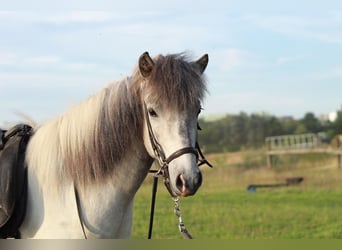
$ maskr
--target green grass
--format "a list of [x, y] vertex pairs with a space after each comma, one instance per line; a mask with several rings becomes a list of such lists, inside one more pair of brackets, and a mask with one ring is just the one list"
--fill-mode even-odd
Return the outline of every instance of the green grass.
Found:
[[[322, 239], [342, 238], [342, 221], [341, 217], [342, 207], [342, 169], [336, 168], [334, 159], [329, 159], [325, 156], [319, 157], [304, 157], [298, 161], [296, 166], [276, 166], [273, 170], [257, 164], [261, 162], [257, 153], [255, 159], [256, 166], [252, 167], [253, 163], [253, 153], [248, 152], [248, 169], [242, 166], [246, 160], [244, 154], [240, 154], [239, 163], [235, 158], [234, 163], [228, 162], [229, 154], [210, 156], [211, 161], [215, 164], [215, 169], [203, 169], [204, 183], [195, 196], [181, 199], [180, 205], [186, 227], [195, 238], [204, 239]], [[158, 188], [153, 235], [153, 239], [182, 239], [177, 227], [178, 219], [173, 213], [173, 202], [164, 187], [160, 179]], [[138, 193], [135, 200], [132, 239], [142, 239], [147, 237], [150, 210], [151, 190], [151, 177], [148, 177]], [[305, 181], [298, 186], [267, 189], [259, 189], [254, 193], [247, 192], [246, 188], [249, 184], [285, 182], [286, 177], [303, 176]]]

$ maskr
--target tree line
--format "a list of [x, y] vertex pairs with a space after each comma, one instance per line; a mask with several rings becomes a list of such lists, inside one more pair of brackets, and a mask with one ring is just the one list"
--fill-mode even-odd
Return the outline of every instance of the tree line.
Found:
[[199, 124], [202, 129], [199, 133], [199, 142], [205, 151], [209, 153], [219, 152], [236, 151], [247, 148], [257, 148], [263, 146], [266, 137], [291, 134], [314, 133], [324, 132], [327, 141], [331, 140], [336, 134], [342, 134], [342, 111], [337, 112], [337, 117], [334, 122], [320, 120], [311, 112], [306, 113], [302, 119], [296, 119], [289, 117], [285, 117], [281, 118], [264, 113], [247, 115], [249, 114], [242, 112], [236, 115], [232, 115], [228, 114], [221, 118], [213, 121], [209, 121], [202, 118], [199, 120]]

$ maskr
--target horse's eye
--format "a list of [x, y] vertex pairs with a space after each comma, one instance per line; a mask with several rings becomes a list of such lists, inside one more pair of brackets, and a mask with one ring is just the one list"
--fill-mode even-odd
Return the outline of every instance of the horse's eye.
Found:
[[200, 107], [197, 114], [198, 116], [201, 112], [201, 110], [204, 110], [202, 109], [204, 108]]
[[148, 111], [149, 115], [152, 117], [158, 117], [158, 115], [153, 108], [149, 108]]

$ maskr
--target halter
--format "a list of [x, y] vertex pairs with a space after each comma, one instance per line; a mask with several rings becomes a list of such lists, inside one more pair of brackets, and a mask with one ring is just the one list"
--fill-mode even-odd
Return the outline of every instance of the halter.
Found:
[[156, 159], [157, 159], [160, 166], [159, 170], [155, 171], [151, 170], [156, 175], [161, 175], [164, 179], [164, 183], [168, 191], [173, 198], [177, 198], [178, 196], [171, 188], [169, 170], [169, 163], [175, 159], [185, 154], [194, 154], [196, 157], [197, 165], [200, 166], [206, 163], [209, 167], [213, 167], [205, 158], [201, 150], [197, 141], [196, 142], [195, 147], [186, 147], [179, 149], [166, 158], [165, 153], [161, 145], [158, 141], [155, 136], [150, 122], [149, 115], [147, 110], [146, 103], [144, 103], [145, 114], [146, 118], [146, 123], [148, 128], [149, 136], [152, 148]]
[[[205, 158], [201, 150], [197, 141], [196, 142], [195, 147], [185, 147], [180, 149], [176, 151], [166, 158], [165, 152], [155, 136], [150, 122], [149, 115], [147, 110], [146, 103], [144, 103], [146, 122], [148, 128], [149, 136], [152, 148], [156, 159], [157, 159], [160, 166], [159, 170], [150, 170], [150, 173], [155, 173], [154, 177], [152, 191], [152, 195], [150, 216], [150, 220], [148, 234], [148, 239], [151, 239], [152, 233], [154, 214], [155, 201], [156, 197], [158, 180], [158, 176], [162, 176], [164, 180], [164, 183], [168, 191], [172, 197], [174, 202], [174, 213], [178, 218], [179, 222], [178, 226], [179, 230], [183, 235], [186, 239], [192, 239], [191, 235], [185, 227], [179, 206], [179, 196], [172, 190], [170, 182], [169, 167], [169, 163], [175, 159], [185, 154], [195, 154], [198, 167], [206, 163], [209, 167], [213, 167]], [[200, 130], [199, 126], [196, 127]]]

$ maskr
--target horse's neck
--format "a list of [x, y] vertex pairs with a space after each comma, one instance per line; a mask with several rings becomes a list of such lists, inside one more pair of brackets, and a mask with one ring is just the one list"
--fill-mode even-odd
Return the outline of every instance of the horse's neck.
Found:
[[[106, 140], [108, 144], [104, 147], [115, 147], [111, 150], [106, 149], [109, 153], [108, 158], [116, 159], [111, 162], [106, 162], [112, 170], [105, 179], [98, 181], [94, 181], [82, 187], [79, 191], [80, 195], [81, 215], [90, 236], [103, 237], [127, 237], [130, 235], [132, 220], [132, 206], [134, 196], [144, 180], [153, 161], [146, 151], [144, 144], [143, 139], [139, 137], [138, 129], [132, 126], [140, 118], [127, 118], [127, 116], [132, 117], [132, 114], [136, 114], [137, 104], [128, 98], [132, 98], [126, 89], [128, 83], [128, 79], [124, 79], [126, 80], [115, 86], [109, 91], [102, 110], [106, 115], [107, 119], [117, 123], [128, 122], [123, 126], [118, 126], [114, 125], [115, 130], [111, 130], [112, 123], [108, 122], [102, 129], [110, 129], [103, 135], [101, 143]], [[112, 112], [112, 105], [120, 107], [122, 109]], [[112, 154], [120, 154], [121, 156], [117, 158]], [[135, 135], [133, 139], [126, 135]], [[121, 148], [118, 147], [119, 143], [113, 143], [120, 141]], [[123, 109], [127, 109], [125, 113], [121, 113]], [[108, 117], [114, 113], [115, 117]], [[116, 99], [116, 103], [110, 102]], [[131, 129], [128, 132], [127, 127]]]
[[92, 185], [86, 187], [80, 192], [81, 214], [86, 230], [87, 237], [116, 238], [126, 238], [130, 236], [132, 221], [132, 215], [133, 199], [137, 191], [144, 179], [152, 163], [151, 158], [140, 159], [135, 155], [128, 154], [124, 159], [115, 175], [110, 178], [105, 182]]
[[[78, 230], [79, 224], [75, 218], [69, 222], [68, 216], [77, 216], [76, 209], [68, 209], [65, 204], [70, 204], [75, 201], [75, 197], [72, 193], [72, 186], [76, 179], [74, 174], [78, 175], [92, 165], [93, 161], [89, 160], [95, 153], [103, 152], [102, 148], [94, 146], [94, 142], [102, 143], [103, 149], [106, 150], [119, 140], [125, 139], [125, 135], [136, 133], [139, 129], [124, 130], [125, 126], [121, 126], [117, 131], [108, 131], [116, 134], [114, 135], [102, 134], [106, 140], [101, 140], [95, 136], [90, 138], [88, 133], [92, 133], [98, 124], [98, 112], [103, 107], [102, 102], [107, 91], [102, 91], [99, 96], [95, 96], [75, 107], [59, 118], [47, 123], [37, 130], [30, 142], [27, 154], [27, 161], [33, 177], [37, 179], [37, 185], [42, 192], [42, 204], [28, 204], [32, 211], [41, 211], [45, 218], [41, 228], [48, 237], [55, 237], [49, 234], [48, 230], [56, 225], [68, 223]], [[129, 237], [132, 213], [132, 203], [134, 196], [147, 174], [153, 160], [146, 151], [142, 138], [131, 137], [131, 142], [126, 145], [120, 156], [116, 158], [112, 155], [119, 151], [118, 145], [106, 154], [110, 157], [102, 157], [99, 166], [106, 166], [109, 170], [104, 177], [91, 179], [83, 178], [87, 180], [79, 189], [82, 216], [86, 226], [92, 235], [103, 237]], [[122, 116], [111, 120], [115, 122], [123, 122], [120, 118], [125, 119], [133, 124], [137, 124], [136, 117], [126, 118]], [[66, 217], [54, 212], [57, 204], [61, 211], [66, 210], [70, 212]], [[58, 196], [65, 196], [64, 201], [60, 201], [50, 190], [58, 191]], [[124, 96], [115, 96], [122, 99], [119, 107], [125, 107]], [[31, 195], [35, 196], [35, 190], [33, 190]], [[132, 99], [130, 105], [136, 108], [133, 104]], [[114, 158], [108, 162], [107, 158]], [[108, 139], [104, 136], [113, 136]], [[27, 217], [31, 217], [30, 211]], [[106, 115], [112, 113], [107, 111]], [[94, 169], [89, 170], [91, 174]], [[29, 226], [31, 221], [27, 220]], [[129, 114], [128, 109], [125, 114]], [[36, 208], [40, 205], [41, 209]]]
[[[115, 166], [116, 172], [110, 176], [103, 182], [91, 184], [79, 189], [81, 216], [88, 237], [117, 238], [126, 238], [130, 236], [132, 221], [132, 209], [133, 199], [136, 192], [145, 178], [152, 163], [152, 159], [148, 156], [144, 148], [143, 144], [137, 145], [127, 153], [119, 165]], [[36, 233], [36, 237], [51, 238], [59, 237], [66, 238], [83, 237], [81, 227], [77, 213], [75, 194], [73, 192], [73, 183], [68, 181], [64, 185], [56, 194], [55, 185], [48, 181], [40, 178], [36, 168], [29, 167], [29, 197], [28, 210], [22, 232], [24, 237], [33, 237]]]

